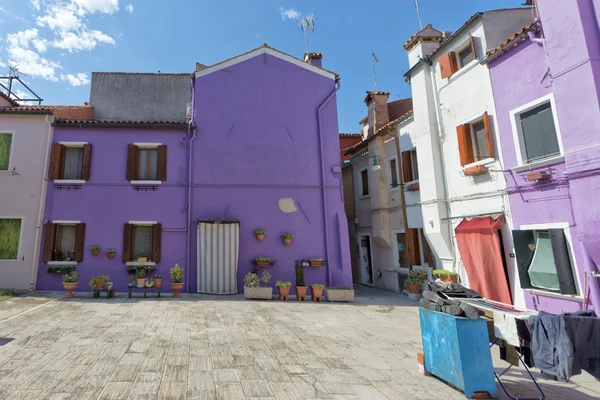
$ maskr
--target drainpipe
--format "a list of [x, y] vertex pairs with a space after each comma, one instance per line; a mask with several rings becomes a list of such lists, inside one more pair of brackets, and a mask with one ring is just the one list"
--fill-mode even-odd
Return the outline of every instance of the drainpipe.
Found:
[[192, 194], [193, 170], [192, 156], [193, 152], [193, 143], [196, 137], [197, 130], [194, 128], [192, 137], [190, 138], [191, 127], [195, 119], [195, 73], [192, 74], [190, 78], [191, 84], [192, 108], [192, 115], [188, 127], [188, 155], [187, 160], [188, 166], [186, 188], [187, 186], [187, 201], [186, 208], [187, 206], [186, 225], [187, 232], [186, 249], [186, 267], [187, 269], [185, 286], [188, 293], [190, 292], [189, 285], [191, 250], [192, 246], [191, 242], [192, 238], [191, 219], [191, 212], [193, 195]]
[[324, 220], [325, 238], [326, 254], [327, 260], [328, 280], [327, 285], [332, 286], [332, 273], [330, 265], [331, 258], [330, 257], [331, 254], [329, 246], [329, 232], [328, 215], [327, 195], [325, 185], [325, 169], [324, 171], [325, 161], [323, 143], [321, 113], [323, 109], [341, 88], [341, 84], [338, 78], [335, 83], [335, 88], [317, 109], [318, 128], [318, 132], [320, 155], [321, 183], [322, 187], [322, 196]]
[[[590, 295], [592, 302], [593, 308], [597, 315], [600, 314], [600, 286], [598, 282], [598, 272], [593, 261], [589, 255], [583, 243], [579, 241], [582, 251], [583, 255], [584, 271], [584, 282], [587, 281], [589, 286]], [[588, 293], [583, 293], [583, 297], [586, 298]], [[584, 284], [584, 288], [588, 285]], [[585, 304], [582, 306], [585, 307]]]
[[39, 265], [39, 252], [41, 244], [41, 239], [42, 223], [46, 198], [47, 182], [46, 176], [47, 174], [51, 143], [53, 138], [53, 131], [52, 124], [49, 120], [50, 115], [45, 115], [45, 121], [48, 125], [48, 132], [46, 148], [46, 153], [44, 162], [40, 196], [40, 203], [36, 225], [36, 231], [33, 258], [33, 265], [30, 282], [30, 290], [35, 290], [37, 279], [37, 274]]

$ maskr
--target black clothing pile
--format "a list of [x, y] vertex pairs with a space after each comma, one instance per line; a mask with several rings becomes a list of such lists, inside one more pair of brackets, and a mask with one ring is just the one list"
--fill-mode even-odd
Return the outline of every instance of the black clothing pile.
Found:
[[423, 296], [420, 300], [421, 307], [431, 310], [446, 313], [453, 316], [462, 316], [476, 320], [480, 318], [479, 310], [468, 304], [459, 300], [446, 298], [445, 296], [440, 296], [440, 294], [447, 293], [454, 296], [463, 294], [462, 298], [468, 298], [472, 296], [482, 297], [475, 292], [466, 288], [459, 284], [455, 283], [444, 283], [430, 282], [429, 285], [430, 290], [423, 291]]

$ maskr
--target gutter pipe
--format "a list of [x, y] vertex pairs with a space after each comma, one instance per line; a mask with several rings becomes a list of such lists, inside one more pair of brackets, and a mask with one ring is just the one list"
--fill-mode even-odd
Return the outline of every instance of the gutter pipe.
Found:
[[336, 80], [334, 89], [317, 109], [318, 129], [319, 146], [320, 154], [321, 183], [322, 189], [323, 215], [325, 234], [325, 242], [327, 262], [326, 262], [328, 274], [328, 286], [332, 286], [332, 274], [330, 260], [331, 253], [329, 245], [329, 232], [327, 196], [325, 185], [325, 169], [324, 171], [325, 162], [322, 129], [322, 121], [321, 114], [323, 109], [336, 94], [341, 87], [341, 84], [338, 77]]
[[193, 196], [192, 193], [193, 169], [192, 155], [193, 153], [193, 143], [196, 137], [197, 130], [194, 126], [193, 133], [190, 139], [190, 131], [192, 130], [192, 126], [195, 120], [195, 72], [190, 76], [191, 84], [192, 110], [192, 116], [188, 125], [188, 155], [187, 160], [188, 166], [186, 184], [187, 199], [186, 208], [186, 227], [187, 231], [186, 250], [186, 278], [185, 287], [188, 294], [190, 291], [189, 284], [191, 253], [191, 241], [192, 237], [191, 222], [191, 208]]

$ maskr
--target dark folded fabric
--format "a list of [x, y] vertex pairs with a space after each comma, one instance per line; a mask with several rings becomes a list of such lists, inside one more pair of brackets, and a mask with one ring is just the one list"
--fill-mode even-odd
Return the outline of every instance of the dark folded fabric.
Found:
[[556, 376], [560, 379], [568, 381], [572, 375], [573, 371], [572, 369], [574, 356], [573, 347], [565, 327], [565, 317], [559, 315], [555, 315], [540, 311], [538, 315], [529, 318], [529, 323], [531, 330], [532, 348], [534, 362], [535, 366], [543, 372]]
[[434, 282], [428, 282], [430, 290], [436, 293], [440, 293], [447, 294], [454, 298], [482, 298], [482, 296], [477, 292], [469, 288], [467, 288], [458, 283], [453, 283], [446, 285], [442, 286]]
[[573, 367], [573, 375], [580, 373], [582, 369], [589, 373], [597, 379], [600, 379], [600, 319], [596, 317], [592, 311], [582, 311], [575, 313], [563, 314], [567, 334], [572, 344], [574, 354]]

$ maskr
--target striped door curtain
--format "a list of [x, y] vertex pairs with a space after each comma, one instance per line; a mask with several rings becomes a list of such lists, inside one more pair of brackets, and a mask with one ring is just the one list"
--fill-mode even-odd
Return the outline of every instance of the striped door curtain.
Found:
[[197, 258], [198, 270], [198, 292], [212, 294], [233, 294], [237, 293], [237, 276], [239, 252], [239, 221], [199, 221], [198, 228], [198, 254]]

